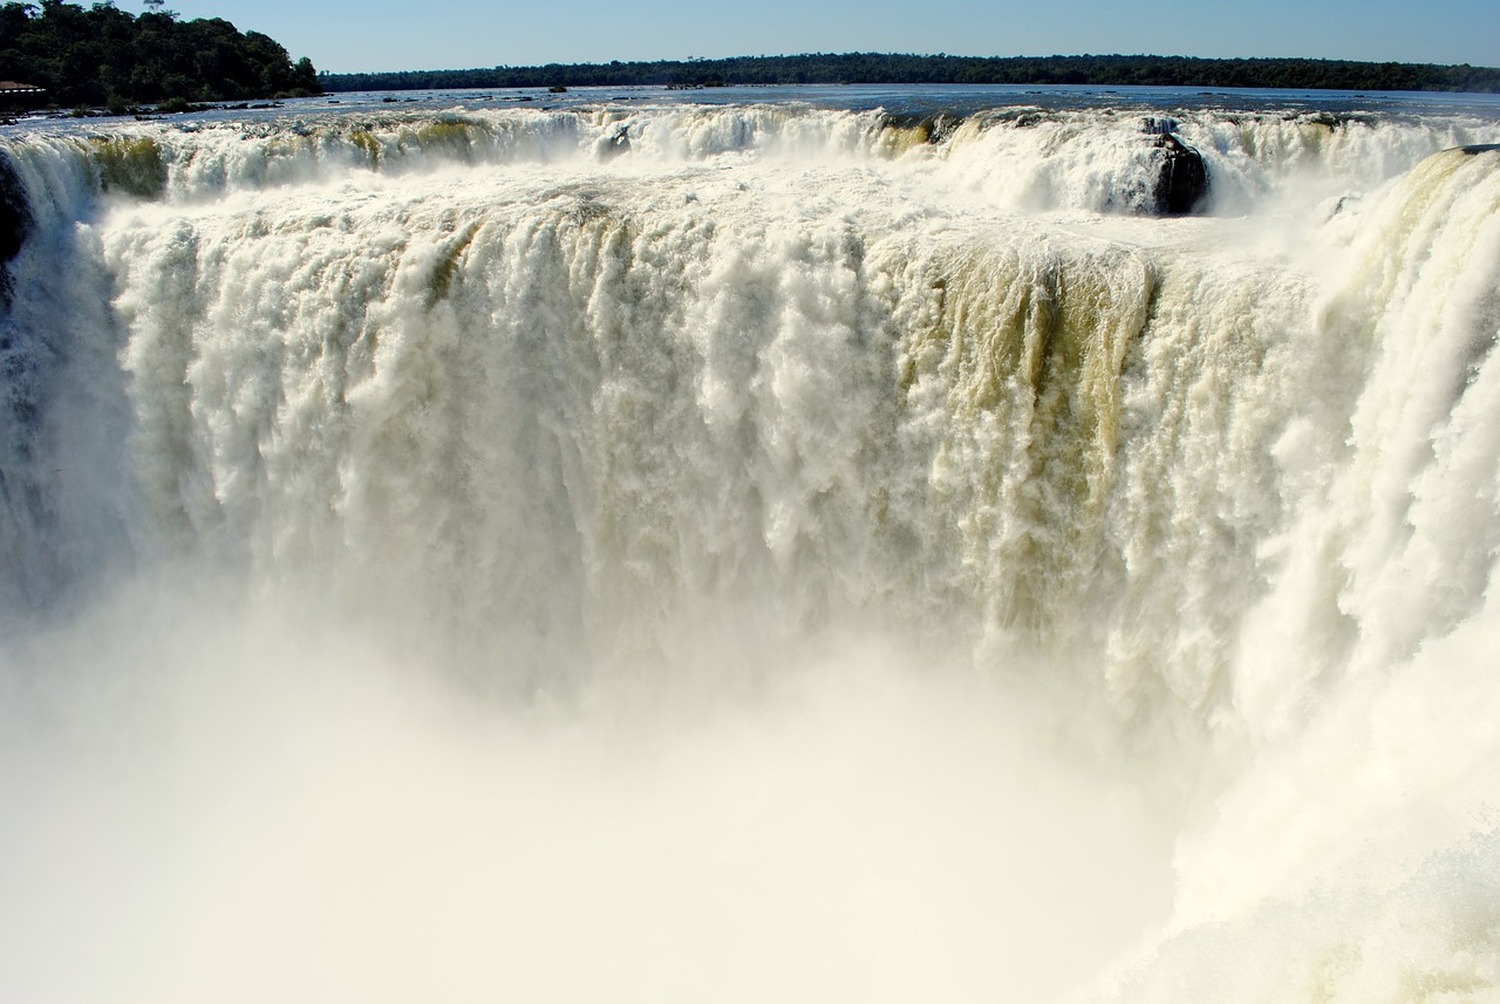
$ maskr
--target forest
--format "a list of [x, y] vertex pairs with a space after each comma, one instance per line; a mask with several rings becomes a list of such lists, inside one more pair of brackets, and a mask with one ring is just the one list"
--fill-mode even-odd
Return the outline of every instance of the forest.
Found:
[[816, 54], [682, 61], [624, 62], [373, 73], [320, 74], [318, 79], [325, 91], [654, 85], [679, 87], [806, 84], [1050, 84], [1143, 85], [1311, 89], [1500, 92], [1500, 68], [1282, 58], [1214, 59], [1144, 55], [1091, 55], [1036, 57], [972, 57], [870, 53]]
[[182, 20], [176, 12], [164, 9], [164, 0], [148, 0], [148, 10], [136, 16], [116, 8], [112, 2], [97, 2], [87, 7], [58, 0], [42, 0], [38, 3], [7, 2], [0, 6], [0, 79], [47, 89], [41, 103], [59, 107], [109, 107], [115, 110], [142, 104], [234, 101], [307, 95], [321, 92], [317, 71], [308, 58], [293, 63], [284, 47], [261, 32], [242, 32], [223, 18]]

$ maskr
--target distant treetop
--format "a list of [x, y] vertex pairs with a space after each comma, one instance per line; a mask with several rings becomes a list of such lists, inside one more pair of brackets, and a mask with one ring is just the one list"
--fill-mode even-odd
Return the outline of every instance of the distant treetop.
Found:
[[1146, 55], [1092, 55], [1036, 57], [969, 57], [867, 53], [819, 54], [596, 64], [549, 64], [544, 66], [378, 73], [320, 74], [321, 85], [328, 91], [575, 86], [682, 86], [821, 84], [1042, 84], [1139, 85], [1308, 89], [1500, 92], [1500, 68], [1280, 58], [1208, 59]]
[[242, 33], [230, 22], [218, 18], [183, 21], [160, 0], [145, 0], [148, 10], [138, 16], [120, 10], [109, 0], [87, 7], [58, 0], [43, 0], [39, 3], [7, 2], [0, 6], [0, 79], [15, 80], [47, 89], [46, 102], [59, 106], [118, 106], [169, 101], [190, 102], [259, 99], [322, 93], [316, 69], [307, 57], [293, 63], [285, 49], [272, 38], [257, 32]]

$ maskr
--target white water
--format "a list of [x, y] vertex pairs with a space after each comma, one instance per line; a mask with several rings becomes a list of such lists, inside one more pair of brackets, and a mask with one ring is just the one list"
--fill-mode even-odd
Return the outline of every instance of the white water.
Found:
[[1138, 116], [1088, 111], [975, 115], [934, 144], [871, 113], [683, 106], [172, 129], [141, 124], [110, 143], [60, 134], [5, 139], [36, 223], [11, 272], [0, 462], [0, 988], [36, 1000], [1273, 1000], [1500, 1000], [1499, 727], [1490, 583], [1500, 542], [1500, 156], [1441, 150], [1500, 138], [1494, 123], [1456, 118], [1327, 124], [1270, 115], [1181, 115], [1180, 134], [1208, 157], [1213, 187], [1207, 216], [1165, 220], [1129, 215], [1146, 183]]

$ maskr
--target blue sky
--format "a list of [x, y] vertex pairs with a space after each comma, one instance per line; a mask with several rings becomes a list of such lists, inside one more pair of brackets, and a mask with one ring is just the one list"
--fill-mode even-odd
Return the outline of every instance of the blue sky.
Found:
[[[758, 0], [731, 4], [656, 0], [537, 0], [526, 4], [488, 0], [367, 0], [358, 6], [294, 0], [167, 0], [184, 17], [224, 17], [243, 30], [260, 30], [282, 42], [295, 57], [309, 56], [320, 69], [335, 71], [458, 68], [546, 63], [773, 54], [821, 51], [883, 51], [969, 55], [1037, 55], [1120, 52], [1202, 56], [1289, 56], [1500, 65], [1500, 3], [1495, 0], [1367, 0], [1275, 0], [1230, 3], [1183, 0], [903, 0]], [[140, 0], [116, 0], [121, 9], [140, 11]]]

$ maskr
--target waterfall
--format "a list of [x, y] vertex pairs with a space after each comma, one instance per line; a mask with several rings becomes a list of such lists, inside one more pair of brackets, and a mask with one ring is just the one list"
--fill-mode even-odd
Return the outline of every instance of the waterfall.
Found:
[[1377, 119], [1194, 110], [1171, 123], [1206, 161], [1211, 192], [1200, 214], [1164, 220], [1140, 213], [1153, 162], [1140, 117], [1108, 109], [1007, 108], [937, 120], [801, 105], [662, 106], [430, 113], [369, 112], [0, 135], [0, 183], [10, 243], [0, 337], [0, 890], [8, 903], [0, 959], [19, 996], [95, 999], [293, 998], [800, 999], [1397, 1000], [1449, 991], [1487, 1000], [1500, 984], [1493, 797], [1500, 780], [1490, 587], [1500, 546], [1500, 154], [1455, 148], [1500, 140], [1500, 125], [1459, 115]]

